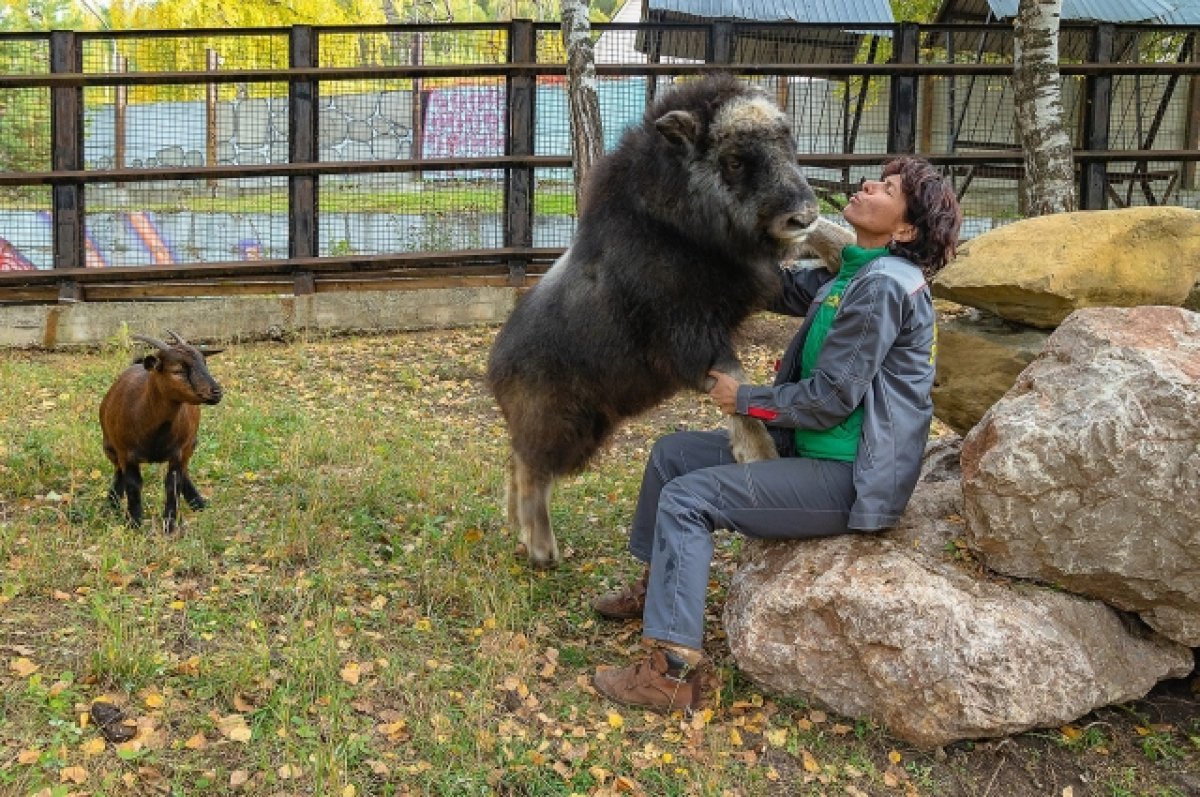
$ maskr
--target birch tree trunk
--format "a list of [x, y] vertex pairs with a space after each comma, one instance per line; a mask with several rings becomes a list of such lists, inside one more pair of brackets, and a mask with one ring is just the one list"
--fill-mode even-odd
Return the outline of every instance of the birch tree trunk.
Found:
[[581, 212], [584, 180], [591, 166], [603, 153], [603, 135], [599, 106], [593, 44], [586, 0], [561, 0], [562, 32], [567, 59], [567, 91], [571, 130], [576, 208], [577, 213]]
[[1075, 210], [1077, 205], [1071, 140], [1064, 125], [1060, 74], [1057, 62], [1062, 0], [1020, 0], [1014, 27], [1014, 67], [1013, 78], [1018, 136], [1024, 153], [1026, 214], [1032, 216]]

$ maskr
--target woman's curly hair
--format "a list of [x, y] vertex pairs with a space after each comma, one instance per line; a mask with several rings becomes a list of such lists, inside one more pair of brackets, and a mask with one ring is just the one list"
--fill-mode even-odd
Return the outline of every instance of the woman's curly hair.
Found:
[[905, 156], [890, 161], [884, 165], [882, 173], [883, 178], [899, 174], [906, 203], [906, 221], [916, 229], [917, 235], [912, 242], [893, 241], [887, 246], [892, 254], [908, 259], [920, 267], [927, 279], [931, 278], [954, 257], [962, 218], [962, 212], [953, 189], [940, 172], [927, 161], [918, 157]]

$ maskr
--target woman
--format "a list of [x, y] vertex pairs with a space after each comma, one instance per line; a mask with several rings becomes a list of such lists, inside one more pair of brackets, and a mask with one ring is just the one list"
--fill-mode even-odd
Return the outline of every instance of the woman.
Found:
[[807, 317], [786, 351], [772, 386], [745, 385], [715, 370], [709, 395], [723, 413], [749, 415], [769, 424], [781, 459], [737, 465], [726, 432], [679, 432], [658, 440], [650, 456], [630, 531], [630, 552], [648, 565], [638, 581], [594, 600], [595, 610], [608, 619], [643, 618], [643, 640], [652, 650], [646, 658], [622, 669], [602, 669], [595, 674], [595, 688], [617, 702], [664, 711], [696, 708], [705, 697], [712, 670], [702, 651], [704, 608], [716, 527], [763, 539], [800, 539], [884, 529], [896, 524], [915, 487], [931, 421], [936, 333], [931, 294], [926, 282], [952, 257], [962, 215], [951, 187], [927, 161], [907, 156], [886, 164], [879, 181], [866, 181], [842, 211], [857, 240], [842, 251], [842, 265], [836, 276], [823, 269], [781, 270], [782, 292], [773, 310]]

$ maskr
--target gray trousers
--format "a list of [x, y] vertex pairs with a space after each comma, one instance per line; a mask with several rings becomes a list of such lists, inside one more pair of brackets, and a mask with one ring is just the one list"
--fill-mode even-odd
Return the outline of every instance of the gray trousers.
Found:
[[855, 496], [851, 463], [793, 457], [739, 465], [733, 457], [726, 431], [696, 431], [673, 433], [656, 441], [647, 464], [630, 534], [629, 549], [635, 557], [651, 566], [642, 628], [644, 637], [700, 649], [702, 645], [706, 594], [714, 548], [713, 531], [723, 527], [747, 536], [766, 539], [802, 539], [849, 533], [848, 516]]

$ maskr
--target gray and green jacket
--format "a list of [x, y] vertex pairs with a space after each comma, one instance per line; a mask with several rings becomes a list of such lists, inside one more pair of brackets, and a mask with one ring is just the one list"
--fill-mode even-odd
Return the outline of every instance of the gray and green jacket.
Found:
[[918, 479], [933, 412], [931, 393], [935, 374], [936, 328], [931, 293], [919, 269], [904, 258], [885, 256], [866, 264], [845, 289], [835, 318], [809, 379], [799, 379], [801, 350], [812, 321], [811, 306], [823, 300], [833, 276], [823, 268], [781, 271], [782, 292], [771, 309], [779, 313], [808, 316], [787, 348], [772, 386], [741, 385], [737, 397], [737, 412], [766, 421], [782, 452], [793, 451], [792, 429], [827, 429], [839, 423], [861, 404], [864, 408], [862, 435], [854, 467], [855, 498], [848, 524], [852, 529], [871, 530], [894, 526], [904, 509]]

